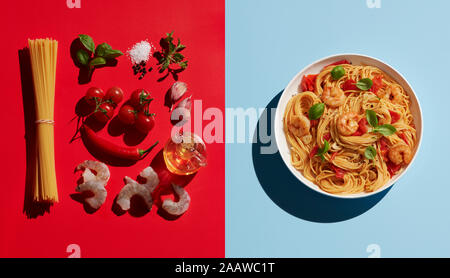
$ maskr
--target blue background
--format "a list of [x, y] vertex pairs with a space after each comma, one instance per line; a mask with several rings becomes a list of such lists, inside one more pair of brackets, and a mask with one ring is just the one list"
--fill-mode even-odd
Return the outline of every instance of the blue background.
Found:
[[[358, 216], [341, 221], [313, 221], [292, 215], [273, 202], [261, 185], [256, 175], [253, 162], [251, 144], [226, 144], [226, 257], [365, 257], [370, 256], [366, 249], [369, 244], [377, 244], [380, 248], [382, 257], [450, 257], [450, 184], [448, 180], [450, 151], [448, 144], [449, 133], [450, 73], [450, 15], [450, 1], [381, 0], [381, 8], [368, 8], [365, 0], [264, 1], [260, 0], [226, 0], [226, 108], [266, 107], [299, 70], [317, 59], [337, 53], [360, 53], [378, 58], [390, 64], [405, 76], [415, 90], [423, 109], [424, 127], [422, 146], [415, 161], [409, 170], [376, 205]], [[273, 176], [282, 184], [286, 178], [274, 171]], [[273, 187], [280, 186], [275, 181]]]

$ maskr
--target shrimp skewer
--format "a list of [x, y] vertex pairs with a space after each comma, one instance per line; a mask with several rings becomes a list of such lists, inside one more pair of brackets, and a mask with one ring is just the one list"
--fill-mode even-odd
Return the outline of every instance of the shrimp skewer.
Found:
[[173, 200], [169, 199], [164, 200], [162, 206], [163, 209], [167, 212], [172, 215], [180, 215], [186, 212], [189, 207], [190, 203], [190, 197], [186, 190], [182, 187], [174, 184], [172, 184], [173, 189], [176, 194], [177, 194], [179, 198], [179, 202], [174, 202]]

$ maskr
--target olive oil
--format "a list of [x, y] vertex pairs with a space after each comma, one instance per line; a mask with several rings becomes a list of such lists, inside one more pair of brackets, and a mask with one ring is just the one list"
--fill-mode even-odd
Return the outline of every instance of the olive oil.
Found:
[[206, 146], [200, 137], [195, 134], [186, 132], [182, 135], [176, 136], [173, 138], [169, 138], [164, 148], [163, 154], [166, 165], [169, 171], [175, 174], [182, 175], [189, 175], [198, 171], [201, 167], [205, 167], [207, 164]]

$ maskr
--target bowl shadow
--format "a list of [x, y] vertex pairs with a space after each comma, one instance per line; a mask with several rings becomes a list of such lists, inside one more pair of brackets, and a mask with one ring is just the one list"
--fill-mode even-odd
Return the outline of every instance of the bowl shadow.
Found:
[[275, 140], [275, 135], [272, 127], [274, 127], [274, 113], [268, 113], [266, 112], [276, 108], [281, 95], [284, 91], [280, 91], [268, 104], [265, 111], [260, 117], [254, 133], [252, 148], [252, 153], [253, 163], [256, 175], [263, 189], [270, 199], [279, 207], [291, 215], [308, 221], [322, 223], [330, 223], [344, 221], [358, 216], [364, 213], [377, 204], [387, 193], [391, 187], [381, 192], [364, 198], [350, 199], [342, 199], [325, 195], [313, 190], [296, 178], [287, 167], [282, 159], [280, 154], [276, 148], [275, 153], [269, 154], [261, 153], [261, 147], [268, 147], [269, 143], [262, 143], [260, 127], [266, 125], [268, 131], [273, 132], [270, 134], [271, 140]]

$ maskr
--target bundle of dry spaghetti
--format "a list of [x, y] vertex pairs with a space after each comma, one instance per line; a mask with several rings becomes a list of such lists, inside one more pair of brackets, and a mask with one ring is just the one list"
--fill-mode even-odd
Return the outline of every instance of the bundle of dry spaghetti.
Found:
[[54, 146], [54, 111], [55, 79], [58, 41], [46, 38], [48, 39], [42, 39], [28, 40], [31, 62], [35, 95], [36, 111], [36, 138], [37, 142], [36, 147], [36, 168], [34, 190], [33, 188], [34, 201], [41, 202], [58, 202], [58, 195], [55, 169]]

